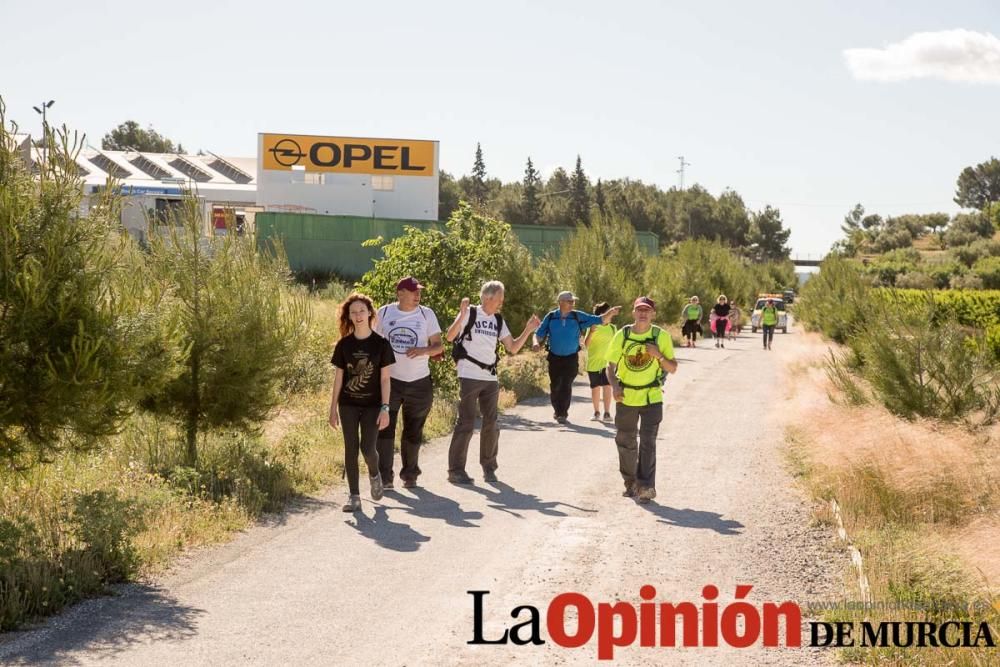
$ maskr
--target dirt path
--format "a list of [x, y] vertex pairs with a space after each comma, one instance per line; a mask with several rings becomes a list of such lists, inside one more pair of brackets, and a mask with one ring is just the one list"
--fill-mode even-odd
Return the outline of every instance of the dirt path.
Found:
[[[424, 489], [391, 492], [378, 504], [365, 499], [363, 517], [341, 514], [342, 489], [244, 534], [229, 545], [189, 558], [156, 587], [129, 586], [118, 597], [89, 601], [31, 631], [5, 637], [0, 646], [0, 664], [117, 664], [140, 665], [196, 664], [329, 665], [590, 664], [596, 661], [596, 641], [574, 650], [555, 646], [544, 627], [547, 603], [559, 593], [578, 590], [594, 601], [639, 603], [640, 586], [654, 585], [658, 602], [701, 601], [702, 586], [713, 583], [720, 589], [720, 608], [733, 599], [736, 584], [753, 584], [749, 602], [826, 599], [838, 594], [843, 560], [827, 529], [810, 526], [809, 511], [783, 467], [779, 420], [784, 396], [782, 360], [798, 342], [794, 333], [776, 336], [775, 352], [761, 351], [758, 337], [746, 335], [721, 351], [702, 340], [700, 350], [678, 350], [682, 371], [668, 381], [666, 413], [658, 445], [658, 499], [646, 507], [622, 498], [612, 426], [590, 422], [589, 390], [578, 381], [568, 427], [557, 427], [545, 401], [519, 407], [502, 417], [499, 484], [484, 484], [472, 453], [468, 472], [478, 479], [474, 487], [452, 486], [445, 481], [447, 438], [432, 442], [423, 452]], [[828, 664], [834, 655], [810, 650], [639, 648], [637, 644], [614, 654], [622, 664]], [[473, 605], [469, 590], [490, 590], [485, 603], [485, 636], [492, 639], [513, 623], [509, 612], [520, 604], [541, 609], [543, 646], [471, 646]]]

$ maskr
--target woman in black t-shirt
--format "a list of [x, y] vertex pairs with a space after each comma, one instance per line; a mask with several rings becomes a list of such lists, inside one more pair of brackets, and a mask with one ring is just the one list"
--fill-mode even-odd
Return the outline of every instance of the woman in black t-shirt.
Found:
[[370, 476], [372, 499], [379, 500], [382, 496], [382, 482], [380, 477], [376, 443], [379, 431], [389, 425], [390, 367], [395, 361], [394, 353], [388, 341], [372, 330], [375, 313], [374, 305], [368, 296], [353, 292], [339, 307], [340, 330], [341, 336], [335, 347], [331, 362], [336, 368], [335, 378], [329, 416], [331, 428], [343, 427], [345, 450], [345, 469], [349, 487], [350, 499], [343, 509], [346, 513], [361, 510], [358, 458], [359, 452], [364, 456]]
[[731, 308], [726, 295], [719, 295], [717, 302], [713, 307], [712, 312], [714, 316], [714, 331], [716, 339], [715, 346], [724, 348], [725, 337], [729, 323], [729, 316]]

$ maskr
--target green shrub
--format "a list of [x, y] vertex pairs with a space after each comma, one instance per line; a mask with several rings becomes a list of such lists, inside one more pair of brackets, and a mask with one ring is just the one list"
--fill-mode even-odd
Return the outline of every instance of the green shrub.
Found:
[[901, 288], [920, 289], [931, 289], [936, 287], [935, 281], [931, 276], [924, 273], [915, 271], [901, 275], [896, 279], [896, 286]]
[[1000, 257], [985, 257], [976, 261], [973, 267], [973, 273], [979, 277], [985, 289], [1000, 289]]
[[861, 373], [871, 386], [876, 397], [892, 412], [906, 418], [918, 416], [954, 420], [978, 416], [983, 422], [992, 422], [1000, 409], [1000, 375], [981, 333], [973, 333], [953, 320], [942, 317], [932, 295], [925, 295], [923, 304], [916, 308], [913, 300], [889, 294], [875, 301], [876, 311], [852, 342], [862, 361]]
[[619, 326], [631, 320], [630, 303], [644, 291], [647, 257], [637, 242], [634, 229], [625, 220], [595, 217], [591, 225], [581, 227], [562, 244], [559, 253], [551, 268], [556, 273], [550, 285], [550, 309], [555, 307], [555, 295], [561, 289], [572, 290], [579, 299], [578, 307], [590, 313], [594, 304], [604, 301], [622, 306], [622, 311], [616, 319]]
[[949, 279], [949, 288], [956, 291], [967, 290], [979, 290], [983, 289], [983, 282], [981, 278], [971, 273], [964, 273], [966, 274], [954, 275]]
[[871, 305], [871, 289], [864, 279], [856, 263], [838, 256], [833, 256], [823, 262], [818, 273], [811, 278], [802, 289], [796, 308], [796, 316], [810, 328], [821, 332], [838, 343], [844, 344], [864, 323]]

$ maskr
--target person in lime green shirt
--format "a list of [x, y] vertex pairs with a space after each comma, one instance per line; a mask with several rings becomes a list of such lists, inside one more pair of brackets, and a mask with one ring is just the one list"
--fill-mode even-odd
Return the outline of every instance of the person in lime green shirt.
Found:
[[778, 321], [778, 313], [773, 299], [768, 299], [761, 312], [761, 327], [763, 331], [763, 345], [765, 350], [771, 350], [775, 327]]
[[[617, 331], [616, 327], [610, 323], [604, 323], [591, 326], [584, 341], [587, 352], [587, 369], [591, 390], [594, 413], [592, 420], [601, 421], [600, 402], [603, 397], [604, 410], [603, 419], [608, 422], [611, 418], [610, 407], [612, 396], [611, 387], [606, 373], [607, 359], [606, 354], [608, 346]], [[606, 302], [595, 304], [593, 313], [599, 316], [610, 310], [610, 305]]]
[[663, 414], [663, 397], [662, 382], [666, 373], [676, 373], [678, 367], [669, 333], [652, 324], [656, 314], [654, 301], [646, 296], [639, 296], [633, 304], [634, 323], [625, 327], [614, 335], [607, 351], [607, 374], [617, 404], [615, 419], [617, 431], [615, 439], [619, 454], [620, 470], [625, 486], [624, 497], [636, 497], [638, 502], [645, 504], [655, 498], [656, 438]]
[[682, 319], [683, 321], [682, 334], [686, 337], [686, 347], [695, 347], [698, 333], [702, 333], [701, 321], [703, 317], [703, 309], [699, 302], [699, 297], [695, 295], [690, 297], [689, 302], [682, 310]]

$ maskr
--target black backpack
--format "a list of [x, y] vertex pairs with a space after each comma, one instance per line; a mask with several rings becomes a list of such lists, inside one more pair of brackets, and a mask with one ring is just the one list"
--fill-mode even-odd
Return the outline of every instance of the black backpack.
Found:
[[[666, 374], [662, 368], [658, 367], [657, 374], [653, 381], [645, 385], [640, 386], [627, 384], [622, 381], [619, 375], [619, 384], [623, 387], [631, 389], [648, 389], [662, 386], [665, 382], [666, 378]], [[659, 336], [662, 330], [653, 324], [652, 329], [652, 337], [648, 339], [637, 339], [630, 337], [632, 326], [628, 325], [623, 328], [624, 337], [626, 342], [631, 341], [639, 343], [646, 343], [653, 342], [654, 344], [658, 343]]]
[[[579, 331], [578, 338], [583, 335], [583, 329], [581, 325], [581, 321], [575, 310], [574, 310], [569, 313], [569, 317], [566, 319], [572, 319], [576, 321]], [[550, 328], [553, 315], [559, 312], [558, 309], [549, 312], [544, 318], [550, 322]], [[551, 338], [551, 334], [545, 336], [544, 341], [544, 346], [546, 351], [549, 351], [549, 345]], [[578, 353], [582, 348], [578, 339]]]
[[476, 308], [470, 306], [469, 311], [469, 318], [465, 327], [460, 336], [455, 339], [451, 352], [452, 358], [456, 361], [464, 359], [483, 369], [488, 371], [493, 375], [497, 375], [497, 367], [499, 360], [499, 340], [502, 330], [504, 321], [502, 315], [498, 311], [495, 315], [498, 335], [498, 348], [495, 360], [492, 364], [486, 364], [470, 356], [464, 345], [463, 341], [467, 340], [471, 342], [471, 333], [476, 320]]

